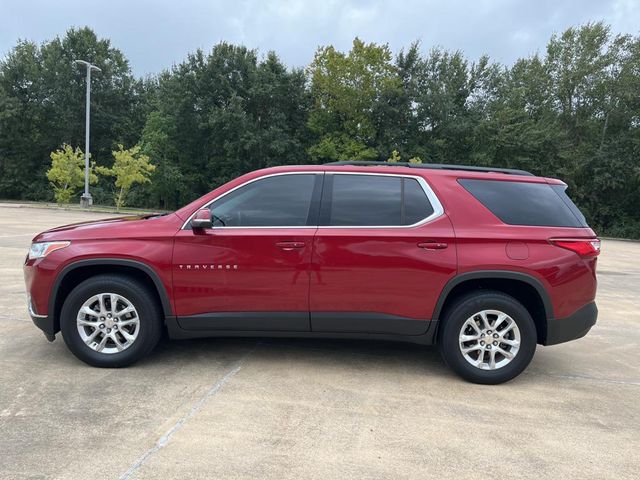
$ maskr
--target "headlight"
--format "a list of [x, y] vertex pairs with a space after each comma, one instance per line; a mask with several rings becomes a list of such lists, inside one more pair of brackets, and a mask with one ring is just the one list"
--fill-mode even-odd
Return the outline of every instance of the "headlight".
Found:
[[28, 257], [30, 260], [34, 259], [43, 258], [52, 252], [66, 247], [70, 245], [70, 241], [60, 241], [56, 242], [46, 242], [32, 243], [29, 252]]

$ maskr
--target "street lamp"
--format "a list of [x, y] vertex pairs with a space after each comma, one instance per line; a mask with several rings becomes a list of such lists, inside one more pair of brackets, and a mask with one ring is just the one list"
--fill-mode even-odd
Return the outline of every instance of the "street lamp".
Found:
[[90, 103], [91, 81], [91, 71], [94, 70], [101, 73], [101, 69], [84, 60], [75, 60], [74, 63], [80, 64], [86, 66], [86, 117], [85, 140], [85, 187], [83, 195], [81, 197], [80, 203], [81, 207], [88, 207], [92, 205], [92, 198], [89, 192], [89, 157], [90, 135]]

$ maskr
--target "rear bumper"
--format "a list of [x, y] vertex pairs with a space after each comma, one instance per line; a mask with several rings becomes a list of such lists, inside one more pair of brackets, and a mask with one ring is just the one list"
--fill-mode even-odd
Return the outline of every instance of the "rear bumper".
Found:
[[543, 345], [553, 345], [577, 339], [585, 336], [596, 322], [598, 313], [598, 309], [594, 301], [584, 306], [568, 317], [557, 319], [552, 319], [547, 322], [547, 334]]

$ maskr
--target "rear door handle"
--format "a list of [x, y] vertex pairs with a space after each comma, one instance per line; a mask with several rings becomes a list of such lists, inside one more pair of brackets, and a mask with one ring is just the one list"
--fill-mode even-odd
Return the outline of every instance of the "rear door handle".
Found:
[[417, 244], [418, 247], [428, 250], [440, 250], [448, 248], [448, 244], [444, 242], [422, 242]]
[[305, 243], [300, 241], [281, 241], [283, 242], [277, 242], [275, 245], [283, 250], [288, 251], [295, 249], [303, 248], [305, 245]]

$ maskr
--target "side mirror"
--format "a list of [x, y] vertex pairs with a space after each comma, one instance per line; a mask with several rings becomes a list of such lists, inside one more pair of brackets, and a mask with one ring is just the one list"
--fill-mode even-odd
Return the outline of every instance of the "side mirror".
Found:
[[211, 211], [207, 208], [197, 210], [190, 222], [192, 229], [203, 229], [212, 227], [212, 220]]

